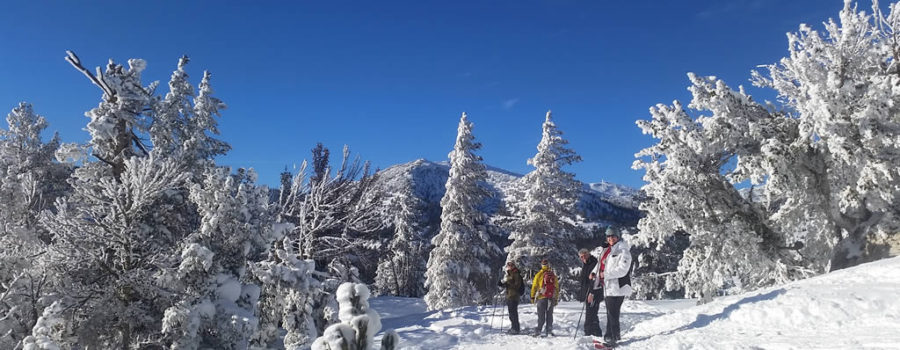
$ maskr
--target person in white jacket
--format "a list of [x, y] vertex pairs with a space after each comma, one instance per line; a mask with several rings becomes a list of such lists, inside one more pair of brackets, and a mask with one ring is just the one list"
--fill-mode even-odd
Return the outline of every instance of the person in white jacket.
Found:
[[604, 249], [596, 269], [597, 273], [603, 286], [605, 304], [607, 311], [607, 325], [604, 340], [607, 344], [613, 345], [621, 339], [619, 318], [621, 307], [625, 298], [633, 292], [630, 279], [632, 270], [632, 258], [629, 244], [621, 239], [617, 230], [610, 227], [606, 232], [606, 239], [609, 247]]

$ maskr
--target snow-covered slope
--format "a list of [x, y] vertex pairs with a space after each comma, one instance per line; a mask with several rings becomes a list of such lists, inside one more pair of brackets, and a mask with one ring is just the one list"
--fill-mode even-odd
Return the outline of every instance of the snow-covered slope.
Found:
[[624, 207], [637, 208], [638, 204], [639, 204], [640, 194], [639, 190], [626, 186], [605, 181], [600, 181], [602, 182], [586, 184], [586, 187], [595, 192], [600, 194], [600, 196], [610, 202]]
[[[641, 301], [626, 301], [622, 309], [623, 339], [618, 349], [900, 349], [900, 258], [891, 258], [784, 285], [735, 296], [723, 297], [707, 304], [695, 306], [695, 300]], [[427, 313], [421, 299], [375, 298], [370, 302], [382, 316], [383, 327], [397, 329], [405, 349], [592, 349], [592, 338], [579, 336], [573, 340], [573, 333], [581, 311], [581, 304], [574, 302], [562, 302], [555, 312], [555, 337], [537, 338], [525, 335], [512, 336], [501, 334], [500, 328], [508, 328], [504, 307], [471, 307]], [[519, 306], [522, 328], [534, 327], [536, 323], [535, 306], [527, 303]], [[601, 324], [605, 324], [604, 310], [601, 306]]]

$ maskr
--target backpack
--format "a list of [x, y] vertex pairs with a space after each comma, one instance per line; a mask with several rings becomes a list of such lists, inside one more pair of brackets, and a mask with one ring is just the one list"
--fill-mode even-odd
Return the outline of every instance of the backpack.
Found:
[[551, 270], [547, 270], [543, 276], [542, 288], [543, 292], [542, 295], [546, 298], [554, 298], [556, 276], [554, 274]]
[[522, 278], [520, 273], [517, 273], [516, 276], [517, 281], [518, 279], [519, 286], [518, 291], [518, 295], [524, 295], [525, 291], [525, 287], [524, 282]]

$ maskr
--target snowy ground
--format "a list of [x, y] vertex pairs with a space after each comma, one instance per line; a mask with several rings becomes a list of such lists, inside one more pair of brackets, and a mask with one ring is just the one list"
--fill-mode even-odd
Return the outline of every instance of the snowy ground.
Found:
[[[654, 301], [625, 301], [622, 312], [623, 339], [618, 349], [900, 349], [900, 258], [892, 258], [782, 286], [765, 289], [746, 294], [719, 298], [710, 303], [697, 306], [694, 300]], [[369, 301], [382, 317], [383, 329], [394, 329], [401, 335], [401, 349], [592, 349], [590, 337], [572, 337], [581, 311], [580, 303], [560, 303], [554, 314], [554, 338], [537, 338], [526, 335], [511, 336], [500, 333], [501, 324], [504, 331], [509, 326], [504, 307], [471, 307], [427, 313], [423, 300], [419, 299], [381, 297]], [[523, 329], [536, 327], [535, 305], [523, 303], [519, 309]], [[600, 307], [601, 324], [605, 325], [604, 308]]]

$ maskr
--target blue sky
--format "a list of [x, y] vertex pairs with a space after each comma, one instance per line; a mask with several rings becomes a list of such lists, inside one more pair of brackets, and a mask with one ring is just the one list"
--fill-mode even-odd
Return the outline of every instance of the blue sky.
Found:
[[758, 65], [775, 62], [788, 53], [785, 33], [796, 30], [801, 22], [819, 27], [828, 17], [836, 17], [843, 3], [839, 0], [671, 1], [516, 1], [256, 1], [180, 2], [16, 1], [0, 3], [0, 109], [11, 110], [20, 101], [30, 101], [67, 143], [87, 140], [85, 112], [98, 104], [101, 92], [63, 60], [65, 50], [74, 50], [88, 67], [105, 65], [108, 57], [123, 63], [134, 56], [148, 60], [144, 81], [161, 80], [161, 94], [178, 58], [186, 53], [192, 59], [187, 69], [195, 86], [206, 69], [212, 72], [215, 93], [229, 105], [220, 121], [221, 137], [234, 148], [219, 164], [256, 168], [262, 182], [275, 186], [280, 170], [300, 163], [318, 141], [338, 154], [344, 144], [379, 168], [423, 158], [442, 162], [452, 148], [460, 112], [467, 111], [487, 164], [523, 174], [531, 170], [525, 160], [535, 154], [545, 111], [552, 109], [558, 126], [584, 161], [570, 168], [582, 182], [610, 181], [639, 188], [643, 173], [630, 169], [635, 153], [653, 142], [634, 125], [636, 120], [649, 118], [648, 108], [655, 104], [689, 100], [686, 72], [719, 76], [734, 87], [749, 84], [750, 71]]

